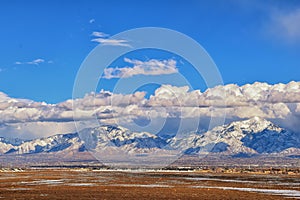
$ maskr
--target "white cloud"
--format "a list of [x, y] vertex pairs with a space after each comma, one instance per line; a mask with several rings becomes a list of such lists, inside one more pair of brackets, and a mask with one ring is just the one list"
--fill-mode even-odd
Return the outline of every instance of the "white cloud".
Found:
[[38, 65], [45, 62], [45, 60], [40, 58], [36, 59], [32, 61], [26, 63], [28, 64]]
[[104, 38], [109, 37], [109, 34], [107, 34], [103, 32], [94, 31], [92, 34], [92, 36], [97, 37]]
[[92, 36], [97, 37], [91, 40], [93, 42], [101, 43], [99, 44], [110, 46], [118, 46], [131, 47], [131, 46], [127, 40], [123, 39], [114, 39], [108, 38], [109, 36], [110, 35], [103, 32], [94, 31], [92, 34]]
[[8, 123], [4, 126], [0, 127], [0, 133], [2, 137], [8, 137], [6, 138], [15, 137], [25, 139], [30, 139], [35, 138], [46, 137], [54, 134], [55, 133], [60, 133], [62, 134], [67, 133], [76, 132], [76, 128], [74, 122], [41, 122], [37, 121], [39, 122], [15, 123]]
[[271, 23], [269, 27], [272, 33], [278, 37], [280, 37], [290, 42], [295, 41], [300, 41], [300, 28], [299, 24], [300, 20], [300, 10], [299, 8], [294, 10], [288, 11], [278, 11], [278, 10], [272, 14], [271, 19]]
[[[136, 92], [133, 94], [116, 94], [106, 91], [102, 91], [98, 93], [91, 93], [82, 98], [74, 100], [70, 100], [57, 104], [50, 104], [23, 99], [18, 99], [12, 98], [0, 92], [0, 125], [6, 124], [10, 127], [21, 126], [23, 130], [30, 131], [25, 126], [33, 127], [30, 134], [36, 136], [43, 126], [47, 131], [48, 135], [54, 128], [44, 126], [53, 126], [53, 122], [57, 122], [61, 126], [61, 130], [72, 130], [70, 124], [73, 123], [73, 105], [75, 106], [76, 120], [82, 121], [82, 123], [87, 123], [96, 116], [101, 123], [109, 124], [122, 123], [128, 126], [133, 126], [137, 120], [161, 121], [167, 118], [174, 119], [207, 119], [211, 117], [218, 117], [223, 116], [225, 112], [228, 119], [235, 119], [248, 118], [256, 116], [270, 119], [281, 124], [290, 129], [299, 132], [298, 126], [300, 122], [300, 82], [291, 82], [287, 84], [278, 84], [272, 85], [257, 82], [257, 83], [240, 86], [233, 84], [223, 86], [219, 86], [207, 90], [202, 93], [198, 90], [190, 91], [189, 86], [177, 87], [169, 85], [161, 85], [149, 99], [145, 98], [145, 92]], [[0, 135], [5, 134], [8, 129], [0, 129]], [[13, 130], [17, 133], [17, 129], [13, 128], [9, 131]], [[141, 61], [129, 61], [134, 63]], [[66, 129], [63, 128], [65, 123]]]
[[148, 61], [133, 60], [131, 59], [125, 58], [124, 61], [128, 63], [133, 65], [132, 67], [114, 68], [105, 68], [103, 78], [109, 79], [114, 78], [128, 78], [137, 75], [156, 75], [171, 74], [179, 72], [176, 65], [176, 61], [172, 59], [166, 60], [160, 60], [152, 59]]
[[41, 58], [36, 59], [31, 61], [23, 62], [18, 61], [13, 64], [18, 65], [25, 65], [23, 64], [32, 65], [37, 65], [47, 62], [48, 64], [52, 64], [54, 62], [50, 60], [48, 61], [47, 61]]
[[118, 46], [131, 47], [131, 46], [128, 42], [127, 40], [121, 39], [115, 39], [99, 38], [94, 38], [96, 39], [92, 39], [91, 41], [101, 43], [99, 44], [110, 46]]

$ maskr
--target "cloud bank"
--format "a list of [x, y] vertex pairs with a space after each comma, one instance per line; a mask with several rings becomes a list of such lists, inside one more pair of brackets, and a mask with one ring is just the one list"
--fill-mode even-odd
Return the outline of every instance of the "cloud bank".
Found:
[[[16, 132], [23, 130], [22, 134], [28, 134], [29, 129], [25, 129], [26, 125], [30, 124], [31, 135], [44, 136], [44, 134], [40, 127], [42, 123], [44, 128], [48, 123], [50, 128], [46, 134], [50, 134], [50, 129], [54, 131], [53, 134], [57, 133], [53, 127], [53, 122], [58, 123], [61, 130], [65, 130], [70, 132], [75, 131], [75, 127], [71, 125], [74, 117], [73, 104], [75, 105], [75, 119], [84, 123], [88, 124], [89, 120], [97, 118], [100, 123], [109, 124], [120, 123], [129, 127], [137, 122], [150, 121], [165, 119], [171, 120], [182, 119], [191, 119], [217, 117], [226, 116], [228, 120], [233, 120], [249, 118], [256, 116], [268, 119], [277, 123], [289, 129], [300, 133], [299, 129], [300, 119], [300, 82], [293, 81], [287, 84], [278, 84], [272, 85], [258, 82], [241, 86], [231, 84], [208, 89], [202, 93], [198, 90], [190, 91], [188, 86], [181, 87], [177, 87], [169, 85], [163, 85], [154, 92], [149, 98], [145, 98], [146, 92], [136, 92], [132, 94], [115, 94], [103, 90], [98, 93], [91, 93], [82, 98], [73, 100], [72, 99], [56, 104], [48, 104], [44, 102], [36, 102], [29, 100], [12, 98], [0, 92], [0, 136], [7, 133], [9, 126], [9, 133]], [[133, 63], [140, 62], [129, 60]], [[34, 126], [39, 127], [34, 131]], [[22, 127], [20, 130], [15, 127]]]

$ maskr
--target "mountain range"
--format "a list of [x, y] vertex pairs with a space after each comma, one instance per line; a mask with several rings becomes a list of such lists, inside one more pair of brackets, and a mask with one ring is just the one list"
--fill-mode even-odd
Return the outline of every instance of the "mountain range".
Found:
[[183, 154], [191, 155], [205, 153], [228, 155], [253, 155], [266, 154], [279, 155], [300, 154], [300, 137], [294, 133], [284, 129], [269, 121], [258, 117], [255, 117], [250, 119], [241, 121], [236, 121], [222, 126], [218, 126], [209, 131], [197, 132], [181, 133], [171, 138], [166, 139], [147, 132], [133, 132], [125, 128], [119, 126], [105, 125], [93, 128], [86, 128], [78, 133], [60, 134], [38, 139], [28, 140], [0, 138], [0, 155], [21, 155], [45, 153], [63, 153], [70, 152], [99, 151], [110, 148], [119, 149], [123, 152], [131, 154], [151, 153], [158, 149], [168, 151], [175, 150]]

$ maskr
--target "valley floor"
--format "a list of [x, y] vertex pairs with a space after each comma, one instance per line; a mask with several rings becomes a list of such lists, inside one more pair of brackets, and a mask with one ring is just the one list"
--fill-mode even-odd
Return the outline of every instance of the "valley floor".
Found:
[[248, 199], [269, 199], [300, 198], [300, 175], [277, 175], [230, 173], [226, 174], [222, 173], [206, 173], [194, 171], [147, 171], [137, 170], [133, 171], [119, 170], [102, 170], [80, 169], [29, 169], [22, 171], [13, 171], [9, 170], [0, 172], [0, 198], [3, 199]]

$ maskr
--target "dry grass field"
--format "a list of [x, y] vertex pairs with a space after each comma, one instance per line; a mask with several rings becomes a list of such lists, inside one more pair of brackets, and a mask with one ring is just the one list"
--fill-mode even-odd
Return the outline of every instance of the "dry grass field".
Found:
[[0, 172], [0, 199], [94, 199], [248, 199], [273, 199], [300, 198], [300, 176], [282, 175], [260, 175], [238, 174], [217, 174], [194, 172], [158, 171], [113, 171], [103, 170], [73, 169], [32, 169], [28, 170], [15, 172], [10, 171]]

